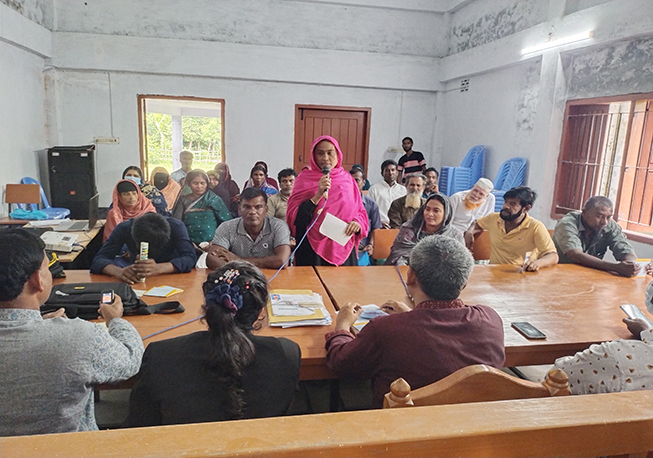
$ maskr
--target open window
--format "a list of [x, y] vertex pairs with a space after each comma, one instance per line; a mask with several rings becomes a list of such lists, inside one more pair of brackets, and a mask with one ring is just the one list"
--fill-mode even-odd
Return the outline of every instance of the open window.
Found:
[[[584, 202], [594, 194], [609, 197], [615, 204], [614, 219], [626, 230], [653, 236], [653, 115], [653, 93], [601, 99], [572, 101], [567, 103], [564, 122], [561, 148], [558, 165], [552, 212], [552, 217], [558, 218], [573, 210], [580, 210]], [[653, 242], [653, 238], [645, 237], [642, 241]]]
[[154, 167], [163, 166], [170, 172], [180, 168], [179, 153], [185, 150], [193, 152], [193, 167], [205, 170], [213, 169], [218, 162], [224, 161], [224, 100], [183, 97], [138, 95], [141, 150], [141, 166], [147, 178]]

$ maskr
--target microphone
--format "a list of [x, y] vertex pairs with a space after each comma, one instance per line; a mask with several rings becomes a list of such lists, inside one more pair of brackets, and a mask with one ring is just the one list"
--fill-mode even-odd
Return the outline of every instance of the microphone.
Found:
[[[325, 176], [330, 174], [330, 169], [326, 167], [325, 166], [322, 170], [322, 174], [325, 175]], [[327, 200], [328, 198], [328, 189], [326, 189], [323, 194], [324, 199]]]

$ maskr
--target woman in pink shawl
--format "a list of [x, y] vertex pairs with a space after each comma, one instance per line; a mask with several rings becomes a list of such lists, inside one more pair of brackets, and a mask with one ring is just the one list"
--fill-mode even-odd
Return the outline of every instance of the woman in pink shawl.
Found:
[[119, 224], [132, 218], [135, 218], [149, 212], [157, 212], [151, 201], [144, 196], [139, 187], [130, 180], [123, 179], [119, 181], [113, 191], [112, 207], [108, 212], [103, 234], [103, 243], [107, 240], [115, 227]]
[[[361, 194], [353, 178], [341, 165], [343, 156], [336, 139], [329, 136], [321, 136], [314, 140], [311, 150], [310, 167], [302, 171], [297, 178], [291, 195], [288, 201], [286, 218], [292, 234], [299, 242], [313, 221], [317, 221], [297, 250], [295, 257], [296, 265], [357, 265], [357, 249], [359, 241], [368, 234], [368, 218], [362, 203]], [[345, 234], [351, 237], [344, 246], [321, 234], [320, 227], [328, 213], [347, 223]], [[324, 174], [323, 170], [328, 170], [329, 174]]]

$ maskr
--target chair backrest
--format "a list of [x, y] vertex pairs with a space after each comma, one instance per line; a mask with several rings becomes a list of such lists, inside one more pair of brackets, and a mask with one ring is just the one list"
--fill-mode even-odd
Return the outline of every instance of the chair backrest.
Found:
[[448, 196], [450, 196], [457, 192], [470, 189], [476, 182], [480, 178], [484, 176], [485, 158], [485, 147], [482, 145], [478, 145], [471, 148], [463, 159], [459, 167], [443, 166], [440, 171], [439, 186], [440, 192]]
[[506, 160], [502, 163], [494, 181], [494, 188], [497, 190], [506, 191], [516, 186], [520, 186], [524, 183], [526, 171], [527, 159], [519, 157]]
[[374, 241], [373, 258], [378, 260], [381, 259], [386, 259], [390, 253], [391, 247], [400, 229], [378, 229], [374, 231]]
[[490, 259], [490, 255], [491, 247], [489, 233], [487, 230], [484, 230], [474, 241], [472, 253], [475, 260], [486, 260]]
[[39, 187], [33, 184], [7, 184], [5, 190], [5, 203], [9, 204], [9, 210], [12, 211], [12, 204], [14, 204], [20, 209], [27, 210], [26, 206], [32, 211], [36, 209], [32, 207], [32, 204], [37, 204], [41, 202]]
[[50, 208], [50, 206], [49, 202], [41, 185], [38, 180], [35, 179], [30, 177], [24, 177], [20, 180], [22, 184], [34, 184], [39, 186], [40, 190], [41, 202], [43, 206], [43, 208]]
[[433, 405], [439, 405], [519, 399], [538, 398], [556, 396], [570, 395], [567, 374], [563, 371], [556, 369], [549, 371], [544, 382], [538, 383], [525, 380], [512, 376], [492, 367], [484, 365], [472, 365], [459, 370], [441, 380], [411, 392], [410, 386], [401, 378], [394, 381], [391, 386], [391, 392], [386, 394], [384, 400], [384, 408]]
[[469, 150], [460, 165], [462, 167], [467, 167], [471, 169], [471, 174], [470, 178], [472, 186], [479, 179], [484, 176], [485, 158], [485, 146], [481, 145], [476, 145]]

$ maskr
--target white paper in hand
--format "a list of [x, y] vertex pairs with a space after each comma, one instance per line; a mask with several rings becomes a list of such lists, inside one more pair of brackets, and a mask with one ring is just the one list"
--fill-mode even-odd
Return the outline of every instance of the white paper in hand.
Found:
[[323, 235], [329, 238], [344, 247], [352, 236], [346, 236], [345, 231], [348, 224], [344, 221], [329, 213], [327, 213], [320, 227], [319, 232]]

